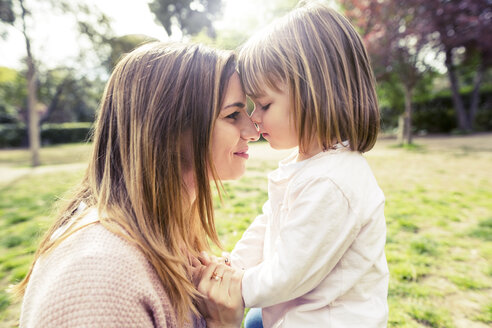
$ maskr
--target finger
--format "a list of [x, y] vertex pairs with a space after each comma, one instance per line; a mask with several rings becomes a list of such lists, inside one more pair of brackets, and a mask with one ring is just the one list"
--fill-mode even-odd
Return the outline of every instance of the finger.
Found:
[[224, 261], [225, 264], [229, 266], [231, 266], [230, 255], [230, 253], [226, 252], [222, 252], [222, 257]]
[[231, 285], [232, 281], [233, 271], [229, 270], [226, 270], [222, 279], [222, 285], [225, 291], [225, 293], [230, 299], [231, 293]]
[[199, 260], [199, 259], [195, 257], [191, 257], [191, 263], [192, 267], [201, 267], [202, 265], [202, 264]]
[[199, 283], [197, 288], [199, 292], [205, 295], [209, 294], [210, 290], [213, 285], [211, 281], [212, 280], [211, 278], [216, 269], [217, 265], [218, 264], [212, 263], [211, 262], [208, 266], [204, 267], [204, 269], [201, 275], [201, 279]]
[[219, 265], [216, 269], [214, 274], [216, 275], [217, 279], [212, 278], [212, 286], [209, 295], [209, 299], [216, 303], [218, 306], [223, 306], [229, 303], [230, 296], [229, 295], [229, 289], [230, 277], [232, 273], [223, 265]]
[[200, 254], [199, 258], [200, 262], [204, 265], [208, 265], [212, 262], [208, 253], [204, 251], [203, 250]]
[[227, 266], [218, 263], [214, 272], [211, 277], [212, 279], [218, 281], [216, 282], [220, 282], [221, 281], [223, 277], [225, 272], [228, 268]]
[[192, 280], [196, 288], [202, 279], [203, 272], [205, 271], [206, 267], [200, 264], [200, 267], [193, 267], [191, 270]]

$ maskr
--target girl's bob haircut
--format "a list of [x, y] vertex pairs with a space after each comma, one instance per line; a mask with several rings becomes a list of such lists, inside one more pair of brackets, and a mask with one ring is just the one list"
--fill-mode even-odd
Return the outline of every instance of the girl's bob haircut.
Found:
[[340, 142], [348, 140], [352, 150], [363, 152], [370, 150], [375, 144], [379, 130], [380, 120], [374, 77], [370, 64], [369, 58], [360, 36], [346, 18], [327, 6], [317, 3], [303, 4], [250, 39], [240, 50], [238, 61], [238, 69], [247, 94], [253, 98], [258, 98], [264, 95], [263, 90], [265, 86], [279, 92], [286, 86], [293, 105], [293, 120], [298, 133], [300, 152], [313, 142], [318, 142], [325, 150]]

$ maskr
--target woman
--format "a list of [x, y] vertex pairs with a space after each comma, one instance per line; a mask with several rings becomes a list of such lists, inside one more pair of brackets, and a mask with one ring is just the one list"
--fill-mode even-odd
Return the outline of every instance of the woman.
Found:
[[[242, 175], [247, 157], [247, 143], [258, 139], [258, 132], [245, 111], [246, 99], [236, 72], [233, 54], [197, 45], [154, 43], [141, 47], [127, 55], [115, 68], [105, 89], [94, 133], [94, 151], [84, 179], [76, 192], [45, 236], [35, 256], [33, 265], [26, 277], [14, 290], [23, 296], [20, 327], [198, 327], [206, 325], [197, 308], [201, 295], [192, 283], [190, 263], [202, 251], [209, 249], [207, 238], [219, 245], [215, 228], [210, 180], [233, 179]], [[202, 310], [208, 327], [239, 326], [243, 311], [242, 303], [228, 308], [210, 306]]]

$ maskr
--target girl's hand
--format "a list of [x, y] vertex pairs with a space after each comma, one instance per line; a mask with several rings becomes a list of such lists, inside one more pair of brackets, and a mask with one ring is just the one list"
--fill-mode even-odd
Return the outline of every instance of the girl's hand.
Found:
[[222, 252], [222, 256], [221, 257], [213, 256], [215, 255], [210, 255], [205, 252], [202, 252], [200, 257], [199, 259], [202, 264], [206, 266], [211, 262], [224, 264], [230, 266], [231, 266], [230, 257], [230, 253], [224, 252]]
[[207, 322], [207, 327], [219, 327], [223, 328], [228, 327], [240, 327], [244, 314], [244, 305], [241, 290], [242, 272], [237, 272], [227, 265], [211, 262], [205, 267], [198, 268], [200, 277], [194, 275], [194, 283], [198, 282], [197, 290], [204, 295], [204, 299], [198, 304], [198, 308]]

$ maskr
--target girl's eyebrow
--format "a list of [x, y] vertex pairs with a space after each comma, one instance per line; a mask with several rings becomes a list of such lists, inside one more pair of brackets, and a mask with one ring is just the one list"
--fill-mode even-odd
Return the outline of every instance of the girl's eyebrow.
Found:
[[230, 104], [224, 107], [223, 109], [228, 109], [226, 108], [234, 107], [245, 108], [246, 105], [244, 103], [240, 102], [236, 102], [231, 104]]

